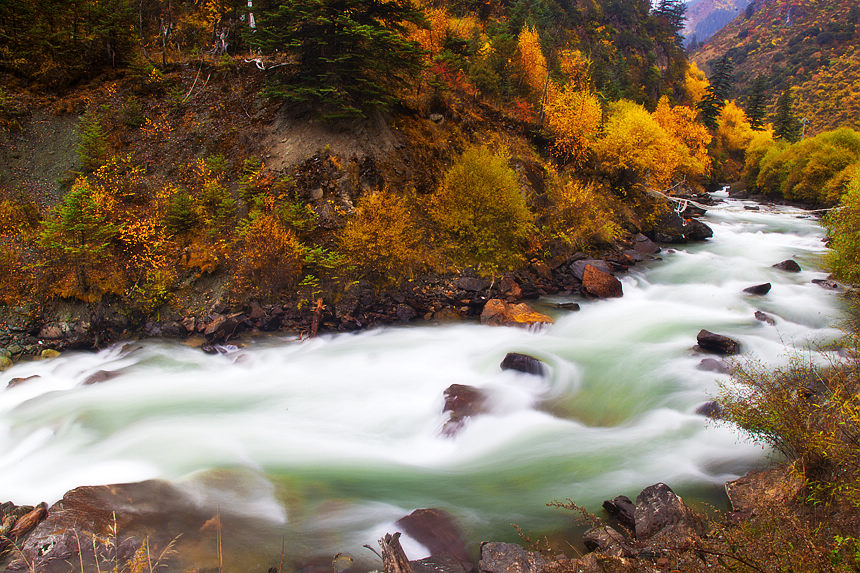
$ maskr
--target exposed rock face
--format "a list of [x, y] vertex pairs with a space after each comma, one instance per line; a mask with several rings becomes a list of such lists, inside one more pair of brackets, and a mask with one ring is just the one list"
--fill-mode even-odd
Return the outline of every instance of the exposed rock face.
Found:
[[478, 570], [482, 573], [540, 573], [548, 562], [538, 552], [528, 551], [516, 544], [492, 542], [484, 542], [481, 546], [481, 557]]
[[635, 534], [638, 540], [650, 540], [658, 536], [662, 540], [682, 541], [697, 535], [701, 529], [701, 524], [691, 511], [677, 495], [665, 483], [659, 483], [644, 489], [637, 497], [635, 513]]
[[611, 274], [600, 270], [591, 264], [585, 266], [582, 282], [583, 289], [589, 294], [601, 298], [615, 298], [623, 296], [622, 285], [620, 281]]
[[641, 233], [634, 236], [634, 245], [633, 249], [638, 253], [644, 255], [652, 255], [660, 252], [661, 248], [657, 244]]
[[781, 270], [794, 273], [801, 272], [801, 268], [797, 262], [791, 259], [787, 259], [779, 263], [772, 265], [772, 267]]
[[426, 547], [434, 558], [451, 557], [465, 566], [466, 570], [471, 570], [474, 565], [472, 559], [468, 554], [461, 529], [451, 515], [439, 509], [432, 508], [428, 509], [418, 509], [396, 522], [397, 526], [403, 529], [405, 533]]
[[553, 318], [535, 311], [525, 303], [514, 304], [508, 303], [500, 299], [491, 299], [485, 305], [480, 318], [482, 324], [494, 326], [524, 326], [548, 324], [553, 323]]
[[620, 495], [611, 500], [607, 500], [603, 502], [602, 507], [624, 527], [632, 531], [635, 529], [635, 506], [631, 500], [626, 496]]
[[502, 361], [500, 366], [502, 370], [513, 370], [529, 374], [541, 376], [545, 374], [545, 368], [543, 363], [538, 359], [528, 355], [517, 353], [508, 353]]
[[699, 346], [703, 351], [708, 352], [726, 355], [732, 355], [740, 352], [740, 344], [732, 338], [714, 333], [704, 329], [697, 334], [697, 341]]
[[483, 390], [467, 385], [453, 384], [444, 391], [444, 402], [443, 413], [448, 412], [450, 417], [443, 426], [442, 434], [449, 437], [453, 437], [461, 431], [470, 417], [486, 411], [487, 394]]
[[775, 321], [772, 317], [761, 311], [756, 311], [753, 316], [758, 320], [772, 326], [775, 325]]
[[743, 292], [749, 294], [762, 296], [767, 294], [771, 289], [771, 283], [765, 283], [761, 284], [748, 287], [743, 289]]

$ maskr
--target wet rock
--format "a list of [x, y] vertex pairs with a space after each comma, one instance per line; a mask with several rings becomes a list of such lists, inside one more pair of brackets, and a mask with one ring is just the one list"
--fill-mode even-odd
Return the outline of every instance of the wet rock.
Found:
[[460, 277], [455, 280], [455, 286], [460, 289], [471, 292], [476, 292], [485, 290], [489, 287], [490, 283], [488, 280], [482, 278], [468, 277]]
[[632, 531], [635, 529], [635, 504], [626, 496], [622, 495], [610, 500], [605, 500], [602, 505], [605, 511], [611, 516], [617, 520], [620, 525]]
[[685, 219], [673, 211], [660, 217], [652, 230], [645, 234], [658, 243], [686, 243], [690, 241], [699, 241], [707, 239], [713, 236], [713, 232], [711, 228], [697, 219]]
[[775, 325], [775, 321], [772, 317], [761, 311], [756, 311], [753, 316], [758, 320], [772, 326]]
[[835, 281], [827, 279], [813, 279], [811, 282], [823, 288], [830, 290], [839, 290], [839, 284]]
[[588, 266], [592, 266], [598, 270], [611, 275], [612, 270], [610, 266], [606, 261], [598, 259], [583, 259], [573, 262], [570, 266], [571, 271], [576, 279], [583, 281], [586, 267]]
[[194, 332], [197, 326], [196, 317], [187, 317], [182, 320], [182, 324], [186, 331], [186, 332], [190, 333]]
[[412, 306], [405, 304], [398, 304], [395, 311], [395, 314], [398, 320], [402, 322], [407, 322], [416, 318], [418, 314]]
[[0, 371], [5, 370], [13, 366], [13, 362], [11, 358], [7, 356], [3, 355], [5, 356], [0, 356]]
[[582, 282], [583, 289], [590, 295], [600, 298], [615, 298], [623, 296], [622, 284], [618, 279], [611, 274], [603, 271], [589, 264], [585, 266]]
[[609, 526], [602, 526], [590, 529], [583, 535], [583, 542], [586, 548], [590, 551], [598, 551], [605, 555], [610, 555], [618, 557], [634, 557], [635, 553], [628, 543], [625, 537], [615, 529]]
[[772, 267], [781, 270], [794, 273], [801, 272], [801, 268], [797, 262], [791, 259], [787, 259], [779, 263], [772, 265]]
[[462, 320], [462, 316], [458, 313], [456, 309], [448, 307], [445, 307], [434, 312], [432, 318], [437, 321], [442, 322], [453, 322]]
[[467, 385], [453, 384], [444, 391], [444, 402], [443, 413], [448, 412], [450, 416], [443, 426], [441, 431], [444, 436], [453, 437], [461, 431], [470, 417], [486, 412], [487, 395], [483, 390]]
[[767, 294], [771, 289], [771, 283], [764, 283], [748, 287], [743, 289], [743, 292], [749, 294], [762, 296]]
[[545, 262], [541, 261], [538, 261], [532, 264], [532, 268], [539, 277], [545, 280], [550, 281], [552, 280], [552, 272], [549, 266]]
[[56, 323], [50, 323], [43, 326], [38, 335], [39, 338], [51, 340], [55, 340], [63, 338], [69, 331], [68, 324], [64, 323], [54, 324]]
[[481, 573], [540, 573], [548, 563], [538, 552], [529, 551], [518, 545], [509, 543], [485, 542], [481, 544], [481, 557], [478, 568]]
[[234, 335], [242, 322], [238, 319], [243, 316], [241, 312], [229, 315], [217, 314], [213, 319], [206, 327], [202, 333], [212, 342], [218, 342], [225, 341]]
[[549, 324], [553, 323], [553, 318], [535, 311], [525, 303], [512, 304], [499, 299], [491, 299], [484, 306], [480, 318], [482, 324], [494, 326], [525, 326]]
[[665, 483], [658, 483], [645, 489], [637, 496], [635, 514], [635, 534], [637, 539], [644, 541], [658, 536], [661, 542], [681, 542], [697, 535], [701, 528], [701, 524], [684, 502]]
[[730, 374], [730, 367], [723, 361], [712, 358], [703, 358], [697, 366], [698, 371], [699, 370], [719, 373], [722, 374]]
[[453, 517], [447, 512], [434, 508], [418, 509], [394, 523], [408, 535], [423, 545], [430, 551], [431, 557], [442, 557], [449, 556], [467, 566], [466, 570], [471, 570], [474, 565], [466, 547], [461, 529]]
[[515, 353], [508, 353], [500, 364], [501, 370], [511, 370], [541, 376], [545, 374], [545, 366], [539, 359], [525, 354]]
[[745, 210], [752, 211], [759, 211], [760, 209], [760, 207], [755, 205], [745, 205], [744, 208]]
[[41, 359], [50, 359], [58, 357], [62, 354], [58, 351], [53, 349], [45, 349], [41, 351], [40, 356]]
[[121, 372], [115, 371], [100, 370], [86, 377], [83, 383], [85, 385], [90, 385], [103, 382], [108, 381], [117, 377], [121, 375]]
[[503, 276], [499, 283], [499, 290], [503, 295], [507, 296], [509, 300], [518, 300], [522, 295], [522, 290], [519, 284], [510, 276]]
[[719, 419], [722, 417], [724, 410], [722, 406], [716, 401], [707, 401], [696, 408], [695, 413], [704, 416], [714, 419]]
[[732, 355], [740, 352], [740, 344], [735, 340], [726, 336], [717, 334], [704, 329], [702, 329], [697, 336], [698, 345], [701, 350], [712, 353], [727, 355]]
[[554, 303], [553, 307], [560, 310], [573, 311], [579, 311], [581, 306], [577, 303], [567, 302], [565, 303]]
[[641, 233], [634, 236], [634, 241], [633, 250], [640, 255], [652, 255], [660, 252], [661, 248], [657, 244]]
[[10, 380], [6, 388], [12, 388], [21, 384], [41, 378], [41, 376], [37, 375], [33, 375], [26, 377], [17, 377]]

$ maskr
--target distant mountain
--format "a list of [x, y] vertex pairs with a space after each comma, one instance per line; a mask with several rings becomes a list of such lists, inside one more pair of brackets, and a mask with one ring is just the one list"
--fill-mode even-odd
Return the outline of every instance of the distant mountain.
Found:
[[765, 78], [771, 110], [780, 92], [792, 87], [797, 116], [809, 119], [809, 132], [814, 133], [840, 126], [860, 128], [860, 4], [855, 0], [754, 0], [738, 17], [718, 32], [693, 54], [693, 60], [708, 74], [713, 61], [728, 53], [735, 66], [735, 94], [744, 104], [749, 94], [752, 83], [759, 74]]
[[688, 2], [687, 15], [687, 21], [684, 32], [687, 44], [694, 44], [706, 41], [745, 10], [752, 0], [692, 0]]

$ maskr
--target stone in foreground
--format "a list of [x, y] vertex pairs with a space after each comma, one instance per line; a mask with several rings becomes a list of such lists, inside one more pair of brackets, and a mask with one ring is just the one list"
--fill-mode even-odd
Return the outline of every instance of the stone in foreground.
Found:
[[501, 370], [511, 370], [541, 376], [545, 374], [545, 368], [543, 363], [538, 359], [528, 355], [517, 353], [508, 353], [500, 364]]
[[499, 299], [491, 299], [485, 305], [480, 318], [482, 324], [493, 326], [525, 326], [549, 324], [554, 322], [551, 317], [535, 311], [525, 303], [512, 304]]
[[797, 262], [791, 259], [787, 259], [779, 263], [772, 265], [772, 267], [783, 271], [796, 273], [801, 272], [801, 268]]
[[771, 289], [771, 283], [764, 283], [744, 288], [743, 291], [744, 293], [761, 296], [766, 295]]
[[701, 350], [707, 352], [725, 355], [733, 355], [740, 353], [740, 344], [735, 340], [726, 336], [721, 335], [702, 329], [697, 336], [697, 341]]
[[600, 270], [592, 265], [586, 265], [583, 276], [583, 289], [590, 295], [600, 298], [615, 298], [623, 296], [622, 285], [617, 278], [610, 274]]

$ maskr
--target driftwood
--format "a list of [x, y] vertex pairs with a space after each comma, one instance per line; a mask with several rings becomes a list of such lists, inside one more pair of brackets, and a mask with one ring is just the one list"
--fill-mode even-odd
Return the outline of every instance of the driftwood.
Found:
[[379, 542], [382, 552], [382, 560], [385, 573], [413, 573], [413, 569], [400, 543], [399, 539], [401, 534], [398, 532], [394, 534], [386, 534]]
[[310, 338], [313, 338], [317, 336], [321, 318], [322, 312], [325, 308], [322, 298], [318, 298], [315, 305], [313, 309], [313, 314], [311, 328], [309, 335]]

